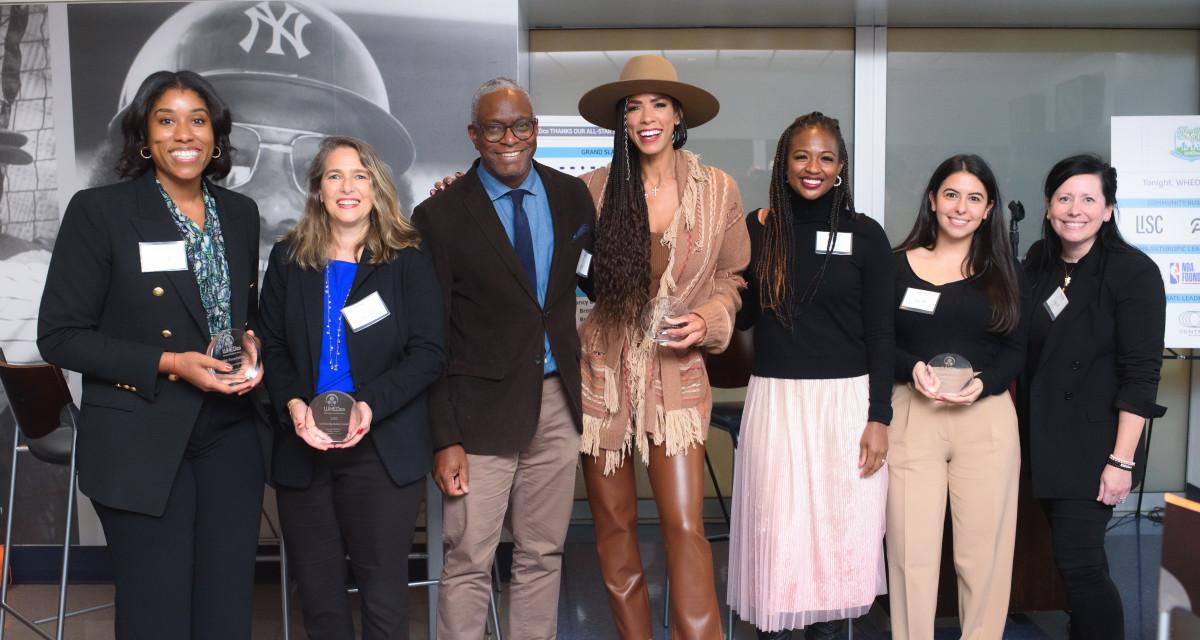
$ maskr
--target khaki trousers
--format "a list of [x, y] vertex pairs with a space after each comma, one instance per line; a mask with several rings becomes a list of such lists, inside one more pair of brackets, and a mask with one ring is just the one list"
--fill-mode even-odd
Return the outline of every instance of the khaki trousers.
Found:
[[958, 579], [959, 613], [963, 640], [997, 640], [1002, 637], [1009, 603], [1015, 536], [1020, 459], [1017, 421], [1011, 397], [1006, 393], [981, 398], [968, 407], [937, 405], [906, 385], [895, 385], [892, 400], [894, 415], [889, 431], [889, 489], [887, 505], [886, 539], [893, 638], [928, 640], [933, 637], [947, 492], [950, 499], [954, 541], [953, 554]]
[[445, 561], [439, 587], [437, 633], [441, 640], [479, 640], [483, 637], [491, 584], [491, 569], [507, 513], [514, 540], [507, 637], [525, 640], [554, 640], [556, 633], [562, 554], [574, 496], [574, 483], [580, 440], [558, 375], [544, 381], [538, 427], [528, 447], [519, 453], [495, 456], [468, 455], [470, 493], [464, 496], [444, 499], [444, 533]]

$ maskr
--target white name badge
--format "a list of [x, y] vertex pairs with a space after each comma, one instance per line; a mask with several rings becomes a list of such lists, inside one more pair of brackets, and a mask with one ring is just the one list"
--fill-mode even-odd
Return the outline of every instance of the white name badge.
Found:
[[581, 250], [579, 258], [577, 263], [576, 272], [578, 276], [585, 278], [589, 276], [592, 259], [592, 254], [585, 250]]
[[139, 242], [139, 248], [141, 269], [142, 273], [173, 271], [186, 271], [188, 267], [184, 241], [169, 241], [167, 242]]
[[1044, 303], [1044, 307], [1049, 314], [1052, 320], [1055, 320], [1067, 306], [1069, 302], [1062, 288], [1058, 287], [1049, 297]]
[[352, 330], [356, 332], [371, 326], [389, 316], [390, 312], [378, 293], [374, 292], [365, 298], [353, 304], [343, 308], [342, 314]]
[[[852, 234], [848, 232], [839, 232], [836, 237], [832, 253], [835, 255], [852, 255]], [[822, 231], [817, 231], [815, 249], [818, 254], [824, 254], [828, 248], [830, 232]]]
[[940, 292], [917, 289], [912, 287], [908, 287], [902, 300], [899, 307], [902, 310], [912, 311], [932, 315], [935, 313], [936, 307], [940, 296]]

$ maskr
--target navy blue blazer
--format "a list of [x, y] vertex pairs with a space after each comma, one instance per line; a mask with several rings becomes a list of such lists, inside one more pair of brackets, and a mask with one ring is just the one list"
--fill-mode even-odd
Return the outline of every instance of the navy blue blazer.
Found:
[[[352, 305], [377, 292], [390, 312], [386, 318], [356, 332], [344, 323], [343, 336], [348, 348], [355, 399], [367, 403], [373, 414], [370, 432], [357, 446], [375, 446], [389, 476], [399, 486], [421, 479], [431, 468], [432, 456], [427, 389], [444, 371], [446, 360], [441, 293], [429, 253], [423, 247], [402, 249], [390, 263], [370, 264], [371, 251], [364, 250], [345, 306]], [[303, 269], [289, 257], [289, 244], [281, 241], [272, 249], [263, 286], [261, 305], [261, 332], [267, 387], [274, 411], [273, 422], [277, 425], [272, 464], [272, 480], [278, 485], [303, 489], [311, 484], [314, 464], [320, 453], [296, 435], [286, 405], [293, 397], [309, 402], [316, 393], [325, 308], [323, 270]]]
[[[38, 346], [45, 360], [84, 375], [78, 443], [79, 486], [86, 495], [106, 506], [158, 516], [162, 514], [189, 437], [206, 395], [191, 384], [157, 372], [162, 352], [205, 351], [209, 342], [208, 325], [193, 271], [141, 272], [139, 242], [181, 241], [181, 236], [150, 172], [138, 179], [77, 192], [67, 207], [55, 245], [39, 310]], [[230, 276], [232, 326], [251, 329], [257, 313], [257, 276], [260, 220], [256, 204], [250, 198], [209, 183], [208, 188], [216, 200]], [[252, 413], [250, 394], [234, 401]]]

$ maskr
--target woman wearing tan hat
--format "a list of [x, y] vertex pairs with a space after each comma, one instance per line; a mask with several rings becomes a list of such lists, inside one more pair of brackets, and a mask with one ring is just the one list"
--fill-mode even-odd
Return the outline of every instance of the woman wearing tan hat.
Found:
[[[700, 164], [698, 156], [683, 150], [687, 130], [713, 119], [720, 105], [708, 91], [678, 81], [674, 67], [662, 57], [648, 55], [631, 58], [618, 81], [597, 87], [580, 98], [579, 111], [591, 123], [615, 130], [612, 164], [583, 176], [599, 210], [591, 278], [597, 307], [581, 327], [584, 417], [583, 468], [596, 534], [600, 566], [620, 637], [641, 640], [652, 637], [649, 600], [637, 542], [636, 488], [633, 468], [625, 459], [636, 451], [648, 468], [667, 549], [672, 638], [723, 638], [708, 542], [705, 538], [702, 518], [704, 446], [712, 400], [702, 352], [722, 352], [730, 340], [743, 282], [740, 273], [749, 261], [749, 243], [736, 182], [722, 171]], [[658, 345], [643, 329], [640, 318], [644, 305], [654, 297], [676, 297], [688, 311], [668, 320], [674, 325]]]

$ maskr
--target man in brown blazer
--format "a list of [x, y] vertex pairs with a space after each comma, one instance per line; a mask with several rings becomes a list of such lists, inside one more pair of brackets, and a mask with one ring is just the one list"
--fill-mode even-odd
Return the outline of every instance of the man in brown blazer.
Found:
[[491, 566], [507, 512], [515, 544], [510, 602], [509, 636], [529, 640], [555, 639], [562, 551], [572, 506], [581, 424], [579, 343], [575, 322], [576, 269], [582, 237], [595, 217], [593, 203], [582, 181], [534, 162], [538, 128], [529, 95], [512, 80], [498, 78], [483, 84], [473, 96], [468, 134], [480, 156], [467, 174], [417, 207], [412, 218], [432, 252], [446, 310], [449, 365], [446, 375], [430, 389], [430, 407], [435, 456], [433, 477], [444, 493], [445, 562], [439, 593], [437, 629], [440, 638], [475, 640], [483, 635], [489, 595]]

